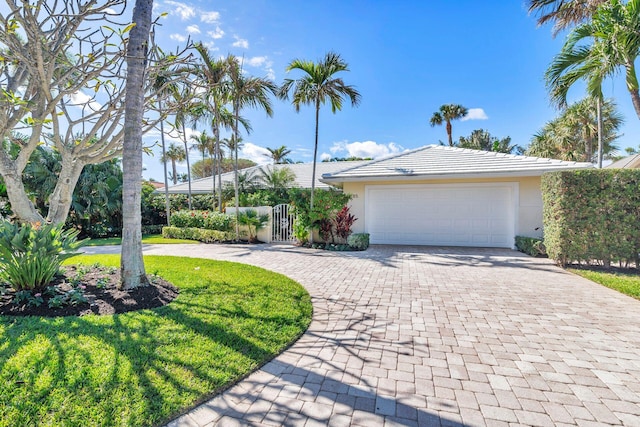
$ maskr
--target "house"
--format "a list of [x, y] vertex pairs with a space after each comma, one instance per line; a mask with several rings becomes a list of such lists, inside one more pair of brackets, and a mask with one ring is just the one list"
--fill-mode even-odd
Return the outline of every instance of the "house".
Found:
[[546, 172], [594, 167], [589, 163], [580, 163], [441, 146], [431, 145], [410, 151], [322, 175], [322, 182], [339, 187], [355, 196], [351, 202], [351, 211], [359, 220], [353, 225], [353, 232], [369, 232], [371, 244], [439, 245], [513, 248], [516, 234], [539, 238], [542, 234], [542, 218], [541, 175]]
[[606, 166], [606, 168], [615, 169], [621, 169], [640, 168], [640, 154], [636, 154], [634, 155], [628, 156], [614, 162]]
[[[240, 169], [240, 173], [256, 176], [260, 176], [261, 171], [266, 171], [273, 168], [277, 169], [286, 168], [290, 169], [296, 176], [296, 182], [291, 186], [301, 188], [311, 188], [311, 180], [313, 163], [297, 163], [293, 164], [259, 165], [248, 168]], [[318, 162], [316, 165], [316, 188], [328, 189], [330, 185], [320, 181], [322, 174], [333, 173], [346, 168], [359, 166], [369, 162], [367, 161], [350, 161], [348, 162]], [[204, 178], [191, 181], [191, 190], [192, 194], [211, 194], [213, 190], [213, 184], [211, 176]], [[168, 193], [173, 194], [188, 194], [188, 183], [184, 182], [168, 187]], [[234, 183], [234, 172], [222, 173], [222, 180], [223, 186]], [[164, 187], [157, 190], [159, 192], [164, 192]], [[218, 183], [218, 179], [216, 176], [216, 187]]]

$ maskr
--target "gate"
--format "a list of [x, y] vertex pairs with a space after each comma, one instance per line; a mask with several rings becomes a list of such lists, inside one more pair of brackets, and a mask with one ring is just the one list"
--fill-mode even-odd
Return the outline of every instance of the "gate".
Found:
[[293, 229], [295, 218], [295, 214], [293, 208], [287, 204], [281, 204], [274, 207], [272, 213], [272, 242], [290, 242], [295, 240]]

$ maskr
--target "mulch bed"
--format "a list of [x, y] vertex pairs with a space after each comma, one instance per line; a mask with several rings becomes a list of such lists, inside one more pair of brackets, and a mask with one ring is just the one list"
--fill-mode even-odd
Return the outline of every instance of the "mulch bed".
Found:
[[[76, 305], [68, 305], [58, 308], [50, 308], [48, 302], [54, 296], [43, 293], [44, 302], [38, 306], [27, 305], [25, 302], [15, 303], [15, 294], [12, 290], [0, 288], [0, 315], [56, 317], [63, 316], [81, 316], [89, 314], [108, 315], [163, 306], [167, 304], [177, 297], [178, 289], [166, 280], [156, 277], [150, 278], [150, 285], [127, 291], [116, 289], [120, 279], [120, 270], [96, 266], [84, 267], [69, 266], [63, 268], [63, 274], [57, 277], [52, 284], [59, 290], [58, 294], [69, 291], [75, 288], [80, 289], [87, 302]], [[79, 268], [83, 269], [80, 273]]]

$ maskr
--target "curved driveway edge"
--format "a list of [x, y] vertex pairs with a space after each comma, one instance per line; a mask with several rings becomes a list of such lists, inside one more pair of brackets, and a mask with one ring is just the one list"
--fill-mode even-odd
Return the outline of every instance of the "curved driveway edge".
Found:
[[[172, 422], [168, 426], [260, 425], [405, 426], [446, 425], [453, 426], [640, 425], [640, 302], [559, 269], [544, 259], [537, 259], [509, 250], [495, 249], [374, 246], [364, 252], [333, 253], [279, 245], [148, 245], [143, 248], [147, 255], [179, 255], [243, 262], [280, 272], [300, 282], [312, 295], [314, 314], [309, 330], [288, 350], [233, 387]], [[86, 253], [99, 253], [110, 249], [88, 247]]]

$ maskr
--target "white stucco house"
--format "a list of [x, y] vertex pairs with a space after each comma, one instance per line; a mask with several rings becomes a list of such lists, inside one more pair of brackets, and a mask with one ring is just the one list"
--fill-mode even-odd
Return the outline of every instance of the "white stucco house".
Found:
[[430, 145], [382, 159], [322, 175], [321, 182], [342, 188], [344, 192], [353, 194], [350, 211], [358, 218], [352, 231], [369, 233], [371, 244], [445, 245], [450, 246], [497, 247], [513, 248], [516, 235], [542, 237], [542, 217], [541, 176], [544, 172], [588, 168], [593, 168], [592, 164], [547, 159], [441, 146]]

